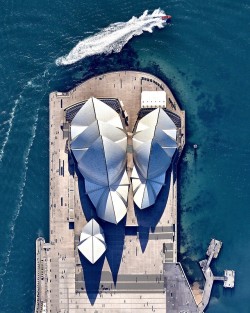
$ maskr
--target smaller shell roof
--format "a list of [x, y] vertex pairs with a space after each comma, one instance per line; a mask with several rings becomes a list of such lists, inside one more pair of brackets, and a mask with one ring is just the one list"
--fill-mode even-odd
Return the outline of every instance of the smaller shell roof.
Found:
[[85, 185], [86, 191], [90, 199], [95, 206], [98, 217], [106, 221], [116, 224], [118, 224], [127, 213], [127, 201], [129, 185], [129, 180], [126, 172], [124, 172], [123, 176], [119, 178], [113, 185], [109, 186], [102, 186], [87, 180], [85, 180]]
[[132, 181], [134, 197], [134, 201], [139, 208], [142, 209], [146, 208], [154, 204], [157, 196], [159, 193], [165, 181], [165, 172], [157, 177], [151, 180], [152, 179], [144, 179], [138, 175], [135, 166], [132, 173]]
[[80, 237], [80, 241], [78, 245], [78, 250], [93, 264], [101, 257], [106, 250], [106, 246], [103, 229], [100, 226], [94, 219], [91, 219], [83, 228]]

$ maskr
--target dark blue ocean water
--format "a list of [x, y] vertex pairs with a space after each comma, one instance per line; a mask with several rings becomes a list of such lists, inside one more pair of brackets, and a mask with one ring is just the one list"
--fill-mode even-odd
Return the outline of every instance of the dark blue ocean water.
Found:
[[[124, 0], [122, 4], [119, 0], [70, 1], [6, 0], [1, 4], [0, 17], [0, 167], [1, 186], [0, 191], [0, 313], [33, 312], [35, 293], [35, 240], [39, 235], [48, 239], [49, 214], [48, 203], [48, 93], [54, 90], [67, 90], [91, 75], [117, 69], [142, 69], [158, 75], [167, 81], [186, 113], [187, 119], [187, 144], [179, 169], [179, 258], [183, 263], [190, 279], [202, 282], [202, 275], [196, 262], [204, 257], [211, 236], [223, 240], [224, 246], [218, 260], [213, 263], [213, 271], [219, 275], [226, 268], [236, 270], [236, 286], [234, 290], [224, 290], [220, 284], [215, 285], [207, 313], [250, 313], [249, 265], [250, 253], [250, 168], [249, 164], [250, 144], [249, 122], [250, 114], [250, 90], [249, 86], [250, 58], [249, 32], [250, 28], [250, 1], [214, 0], [154, 0], [135, 1]], [[171, 26], [133, 38], [120, 53], [90, 57], [67, 67], [57, 67], [54, 60], [69, 52], [78, 42], [112, 23], [129, 20], [133, 15], [140, 16], [145, 9], [153, 10], [159, 7], [172, 15], [174, 20]], [[192, 147], [194, 143], [199, 144], [196, 157]]]

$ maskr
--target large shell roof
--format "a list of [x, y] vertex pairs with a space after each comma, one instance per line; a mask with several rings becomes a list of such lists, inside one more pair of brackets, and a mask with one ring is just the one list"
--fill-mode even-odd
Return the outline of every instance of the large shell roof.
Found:
[[93, 264], [102, 256], [106, 249], [106, 245], [103, 231], [99, 224], [93, 219], [91, 219], [83, 228], [80, 237], [80, 243], [78, 244], [78, 248], [81, 253]]
[[85, 187], [88, 194], [96, 209], [98, 216], [105, 220], [116, 224], [124, 217], [127, 211], [127, 201], [129, 181], [125, 170], [126, 158], [127, 137], [122, 124], [120, 117], [117, 112], [101, 101], [95, 98], [90, 98], [82, 107], [71, 122], [71, 149], [77, 162], [79, 170], [85, 179]]
[[134, 158], [135, 167], [134, 167], [132, 175], [132, 180], [134, 196], [134, 200], [137, 206], [142, 209], [154, 204], [157, 196], [163, 185], [165, 180], [165, 174], [171, 163], [171, 161], [177, 147], [176, 138], [176, 126], [164, 110], [158, 108], [148, 114], [139, 121], [133, 138]]

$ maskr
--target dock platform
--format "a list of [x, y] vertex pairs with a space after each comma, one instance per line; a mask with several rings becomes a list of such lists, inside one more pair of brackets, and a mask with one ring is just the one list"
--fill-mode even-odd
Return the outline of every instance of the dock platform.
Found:
[[222, 281], [224, 282], [223, 286], [226, 288], [233, 288], [234, 286], [235, 272], [232, 270], [225, 270], [224, 272], [224, 276], [214, 276], [212, 271], [210, 267], [211, 262], [213, 258], [218, 258], [218, 256], [222, 246], [222, 242], [218, 240], [214, 239], [212, 239], [209, 245], [207, 252], [208, 259], [203, 260], [199, 262], [201, 268], [204, 276], [205, 278], [205, 284], [204, 288], [201, 302], [199, 304], [199, 308], [200, 312], [203, 312], [207, 306], [209, 302], [214, 281]]

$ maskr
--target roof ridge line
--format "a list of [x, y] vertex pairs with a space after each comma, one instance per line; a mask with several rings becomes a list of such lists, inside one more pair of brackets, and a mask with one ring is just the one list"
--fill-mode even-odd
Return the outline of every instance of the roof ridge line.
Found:
[[112, 204], [114, 216], [115, 218], [116, 224], [118, 224], [116, 214], [115, 215], [114, 203], [112, 194], [110, 191], [110, 196], [112, 200]]
[[[158, 114], [156, 123], [154, 129], [154, 134], [151, 140], [151, 143], [149, 157], [147, 167], [147, 178], [148, 176], [149, 166], [151, 155], [152, 146], [154, 137], [155, 137], [156, 128], [158, 123], [159, 117], [160, 108], [159, 110], [158, 108]], [[143, 198], [141, 199], [144, 199], [145, 195], [146, 185], [145, 183], [145, 187], [143, 193]]]

